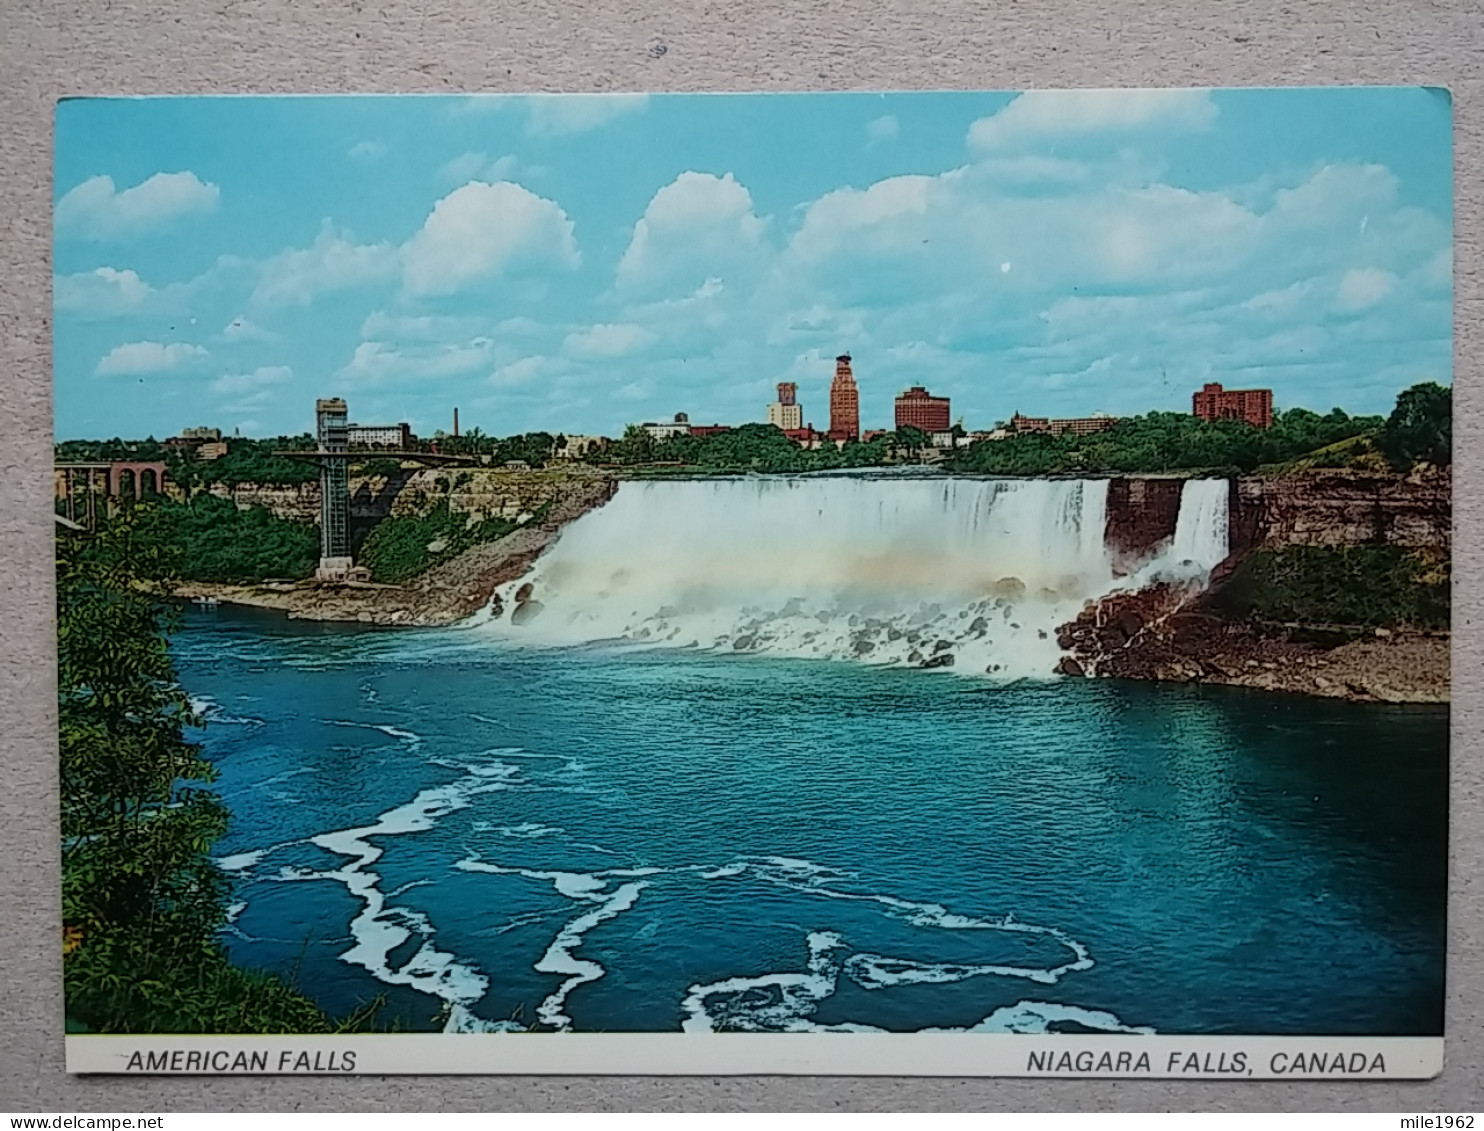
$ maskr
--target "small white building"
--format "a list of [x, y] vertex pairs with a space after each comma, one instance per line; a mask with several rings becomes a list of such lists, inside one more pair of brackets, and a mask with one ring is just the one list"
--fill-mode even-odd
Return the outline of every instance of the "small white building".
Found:
[[767, 406], [767, 423], [786, 431], [796, 431], [803, 428], [802, 406], [796, 403], [773, 402]]
[[660, 441], [679, 436], [689, 436], [691, 432], [691, 427], [687, 413], [677, 413], [673, 421], [664, 423], [646, 422], [638, 426], [656, 441]]
[[554, 449], [553, 458], [560, 460], [580, 460], [592, 452], [606, 446], [609, 442], [605, 436], [565, 435], [563, 444]]
[[932, 432], [931, 440], [934, 447], [941, 449], [966, 448], [973, 442], [969, 433], [956, 437], [952, 431]]
[[405, 450], [410, 447], [411, 437], [410, 427], [406, 422], [393, 425], [372, 425], [350, 424], [347, 429], [347, 444], [352, 447], [375, 448], [390, 450]]

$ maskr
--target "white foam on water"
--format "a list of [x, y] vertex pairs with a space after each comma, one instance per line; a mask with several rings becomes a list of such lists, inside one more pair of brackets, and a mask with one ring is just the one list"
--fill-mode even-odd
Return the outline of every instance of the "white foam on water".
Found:
[[219, 869], [229, 873], [241, 873], [249, 871], [257, 865], [272, 849], [261, 849], [217, 858], [216, 862]]
[[434, 880], [425, 878], [408, 881], [387, 894], [388, 899], [395, 898], [410, 890], [420, 887], [434, 885]]
[[[805, 970], [723, 979], [716, 982], [691, 986], [681, 1004], [684, 1017], [680, 1027], [686, 1032], [715, 1032], [719, 1020], [724, 1020], [728, 1028], [759, 1032], [793, 1032], [814, 1030], [820, 1028], [809, 1019], [821, 1003], [835, 992], [840, 971], [838, 952], [846, 946], [843, 939], [835, 932], [817, 931], [807, 935], [808, 957]], [[707, 1009], [708, 1000], [726, 994], [731, 1000], [723, 1018], [714, 1017]]]
[[1072, 1022], [1097, 1032], [1153, 1035], [1157, 1031], [1152, 1027], [1127, 1025], [1113, 1013], [1071, 1005], [1033, 1001], [1022, 1001], [1010, 1006], [1002, 1007], [976, 1024], [960, 1029], [925, 1029], [920, 1032], [951, 1032], [1041, 1034], [1056, 1032], [1050, 1027], [1057, 1022]]
[[515, 1021], [486, 1021], [476, 1016], [464, 1005], [454, 1005], [449, 1009], [447, 1023], [442, 1031], [447, 1034], [524, 1032], [526, 1028]]
[[983, 965], [936, 963], [921, 963], [913, 960], [864, 953], [852, 955], [846, 966], [846, 973], [859, 985], [869, 990], [916, 984], [947, 984], [982, 975], [1017, 977], [1048, 984], [1057, 981], [1049, 972], [1041, 968], [1000, 965]]
[[201, 718], [204, 724], [255, 726], [264, 726], [264, 720], [250, 716], [235, 715], [228, 712], [211, 696], [203, 694], [190, 694], [188, 699], [192, 712]]
[[577, 958], [574, 953], [587, 931], [633, 907], [646, 884], [642, 881], [620, 885], [616, 890], [600, 901], [599, 906], [567, 923], [534, 968], [538, 972], [566, 976], [561, 985], [538, 1006], [537, 1014], [540, 1021], [560, 1031], [569, 1031], [573, 1023], [571, 1017], [565, 1013], [566, 999], [580, 985], [603, 977], [607, 970], [597, 962]]
[[[428, 831], [450, 813], [468, 807], [475, 796], [510, 788], [517, 767], [500, 764], [481, 766], [485, 773], [473, 773], [448, 785], [422, 790], [410, 801], [383, 813], [370, 825], [318, 834], [306, 841], [349, 860], [339, 868], [319, 871], [284, 868], [279, 877], [284, 880], [328, 880], [340, 883], [363, 905], [349, 925], [353, 945], [339, 956], [342, 961], [360, 966], [384, 984], [407, 986], [439, 998], [450, 1006], [467, 1006], [481, 999], [489, 988], [489, 979], [476, 968], [437, 948], [430, 942], [435, 930], [422, 913], [389, 905], [379, 886], [381, 878], [372, 867], [385, 851], [371, 840]], [[422, 944], [399, 968], [390, 966], [390, 953], [416, 935]], [[398, 888], [398, 893], [417, 886], [416, 882]]]
[[423, 736], [408, 730], [385, 724], [379, 724], [353, 720], [325, 719], [319, 720], [327, 725], [373, 730], [404, 743], [412, 752], [420, 749], [424, 741]]
[[301, 767], [296, 769], [289, 770], [258, 783], [255, 788], [265, 789], [271, 786], [283, 783], [295, 777], [307, 774], [319, 774], [319, 769], [315, 767]]
[[[607, 642], [731, 653], [853, 660], [869, 664], [952, 668], [953, 672], [1003, 679], [1050, 677], [1061, 655], [1055, 629], [1079, 615], [1086, 603], [1136, 583], [1116, 576], [1105, 544], [1108, 480], [881, 479], [773, 476], [665, 482], [624, 482], [611, 502], [571, 523], [528, 575], [503, 587], [476, 630], [515, 645], [572, 646]], [[1225, 556], [1227, 481], [1195, 479], [1184, 484], [1177, 533], [1155, 567], [1160, 576], [1204, 574]], [[520, 612], [516, 596], [528, 587], [535, 604]]]
[[[551, 884], [557, 893], [568, 899], [597, 905], [566, 922], [533, 968], [536, 972], [560, 976], [564, 980], [537, 1008], [538, 1021], [559, 1031], [570, 1031], [574, 1021], [565, 1011], [567, 998], [579, 986], [603, 977], [607, 971], [600, 963], [577, 957], [575, 953], [587, 932], [633, 907], [647, 883], [643, 880], [620, 884], [610, 892], [610, 885], [615, 879], [644, 877], [662, 874], [666, 869], [653, 868], [615, 869], [592, 873], [507, 867], [471, 855], [455, 864], [461, 870], [500, 875], [515, 875]], [[507, 929], [539, 920], [540, 914], [507, 924]]]
[[[751, 1031], [876, 1031], [873, 1026], [853, 1022], [825, 1027], [812, 1019], [818, 1005], [835, 992], [841, 973], [867, 990], [884, 990], [912, 984], [946, 984], [984, 976], [1010, 977], [1051, 985], [1069, 973], [1090, 968], [1094, 964], [1086, 947], [1060, 929], [1019, 922], [1011, 915], [992, 918], [956, 914], [935, 903], [907, 900], [886, 894], [843, 890], [835, 885], [853, 880], [852, 874], [798, 858], [776, 856], [739, 860], [720, 866], [641, 867], [587, 872], [507, 866], [472, 854], [454, 865], [464, 871], [521, 877], [549, 885], [563, 898], [593, 906], [563, 924], [533, 969], [564, 979], [536, 1010], [540, 1024], [567, 1032], [575, 1026], [566, 1004], [575, 989], [608, 973], [601, 963], [576, 955], [587, 932], [633, 907], [647, 884], [660, 880], [733, 880], [748, 876], [814, 897], [874, 903], [886, 914], [928, 929], [987, 931], [1042, 936], [1070, 952], [1060, 965], [1036, 966], [1001, 963], [936, 963], [869, 953], [853, 953], [837, 932], [819, 929], [807, 934], [809, 957], [804, 970], [736, 976], [689, 987], [681, 1006], [685, 1031], [711, 1031], [721, 1027]], [[513, 918], [501, 931], [537, 925], [549, 918], [550, 912], [533, 912]]]
[[535, 839], [560, 834], [564, 831], [560, 828], [542, 825], [534, 822], [524, 822], [518, 825], [501, 827], [493, 829], [497, 834], [507, 837], [518, 839]]
[[872, 902], [887, 908], [889, 913], [916, 926], [953, 930], [980, 930], [1041, 936], [1055, 941], [1070, 952], [1069, 960], [1053, 968], [989, 965], [918, 964], [911, 960], [866, 954], [853, 959], [849, 974], [866, 989], [918, 981], [949, 982], [985, 974], [1020, 977], [1047, 984], [1056, 982], [1066, 974], [1091, 968], [1094, 963], [1086, 946], [1057, 928], [1019, 922], [1010, 914], [997, 918], [975, 917], [952, 913], [939, 904], [911, 901], [879, 893], [848, 892], [825, 886], [826, 881], [850, 878], [845, 875], [807, 862], [774, 857], [766, 859], [769, 866], [755, 870], [759, 879], [824, 898]]

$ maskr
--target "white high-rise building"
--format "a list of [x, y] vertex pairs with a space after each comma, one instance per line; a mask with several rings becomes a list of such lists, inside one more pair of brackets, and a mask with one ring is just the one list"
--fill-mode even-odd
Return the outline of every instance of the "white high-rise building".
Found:
[[803, 428], [802, 407], [796, 402], [797, 384], [789, 382], [777, 384], [778, 401], [767, 406], [767, 422], [785, 431], [799, 430]]

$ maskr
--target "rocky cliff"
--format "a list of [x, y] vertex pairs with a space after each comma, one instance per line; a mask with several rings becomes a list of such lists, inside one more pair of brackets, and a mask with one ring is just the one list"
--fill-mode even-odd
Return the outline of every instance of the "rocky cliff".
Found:
[[[408, 469], [396, 476], [351, 476], [349, 483], [351, 520], [368, 526], [384, 518], [421, 514], [445, 498], [454, 513], [466, 514], [478, 520], [494, 517], [515, 519], [524, 513], [531, 513], [575, 487], [603, 478], [602, 474], [584, 465], [562, 465], [547, 469], [523, 471], [500, 468], [466, 468]], [[212, 494], [233, 500], [239, 507], [262, 507], [282, 518], [317, 524], [320, 512], [319, 482], [292, 485], [243, 484], [232, 487], [216, 483], [209, 488]]]
[[[1424, 469], [1410, 475], [1320, 469], [1281, 478], [1244, 477], [1232, 481], [1230, 501], [1231, 556], [1214, 571], [1208, 588], [1162, 585], [1103, 598], [1059, 630], [1058, 639], [1066, 654], [1058, 670], [1066, 675], [1219, 683], [1324, 696], [1391, 702], [1447, 702], [1450, 692], [1449, 635], [1396, 625], [1335, 632], [1332, 626], [1298, 623], [1274, 625], [1222, 614], [1221, 591], [1246, 556], [1300, 547], [1396, 547], [1445, 564], [1451, 548], [1451, 475], [1448, 469]], [[1172, 504], [1168, 480], [1131, 480], [1110, 484], [1107, 541], [1126, 562], [1142, 559], [1173, 533], [1179, 495]]]
[[1059, 630], [1058, 641], [1067, 653], [1056, 670], [1064, 675], [1183, 682], [1215, 683], [1361, 701], [1404, 702], [1448, 702], [1450, 693], [1450, 659], [1448, 634], [1378, 629], [1371, 635], [1328, 645], [1314, 641], [1311, 634], [1269, 631], [1214, 615], [1194, 590], [1157, 586], [1136, 593], [1118, 594], [1098, 602]]
[[522, 473], [485, 472], [485, 483], [479, 484], [476, 471], [464, 485], [475, 484], [475, 488], [456, 495], [451, 491], [436, 495], [471, 506], [510, 508], [505, 510], [467, 511], [487, 517], [496, 513], [518, 518], [549, 501], [551, 505], [542, 517], [493, 542], [477, 545], [400, 586], [359, 583], [332, 584], [307, 581], [291, 584], [243, 586], [186, 582], [175, 589], [180, 597], [215, 597], [229, 602], [283, 610], [292, 618], [394, 625], [448, 625], [467, 618], [488, 604], [496, 588], [524, 573], [569, 522], [610, 500], [617, 485], [613, 479], [592, 472]]
[[1105, 540], [1119, 572], [1128, 572], [1146, 560], [1175, 534], [1184, 482], [1181, 477], [1122, 477], [1112, 479], [1108, 484]]
[[[1252, 550], [1299, 546], [1388, 545], [1447, 553], [1451, 545], [1451, 470], [1423, 469], [1410, 475], [1346, 469], [1317, 469], [1279, 477], [1243, 476], [1231, 480], [1229, 506], [1231, 549], [1235, 556]], [[1184, 479], [1170, 476], [1117, 476], [1109, 482], [1105, 539], [1120, 569], [1129, 569], [1147, 559], [1175, 533]]]
[[1447, 553], [1451, 547], [1451, 469], [1422, 469], [1409, 475], [1345, 469], [1318, 469], [1276, 478], [1243, 477], [1235, 481], [1232, 503], [1232, 545], [1234, 553], [1287, 546], [1330, 546], [1387, 545]]

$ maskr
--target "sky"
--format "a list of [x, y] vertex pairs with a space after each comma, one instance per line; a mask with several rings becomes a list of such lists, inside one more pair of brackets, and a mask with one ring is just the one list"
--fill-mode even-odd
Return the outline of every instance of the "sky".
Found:
[[689, 414], [692, 423], [763, 421], [779, 381], [797, 382], [805, 420], [825, 429], [835, 355], [853, 354], [864, 428], [891, 427], [893, 397], [913, 384], [952, 398], [952, 415], [972, 431], [1011, 417], [1187, 411], [1204, 382], [1273, 389], [1276, 407], [1386, 413], [1400, 390], [1421, 380], [1451, 381], [1452, 112], [1447, 92], [1423, 87], [862, 94], [429, 96], [76, 99], [58, 104], [54, 219], [55, 419], [58, 439], [163, 436], [202, 424], [257, 437], [310, 431], [315, 397], [344, 396], [358, 424], [409, 422], [420, 436], [451, 429], [456, 406], [463, 430], [619, 435], [626, 424]]

